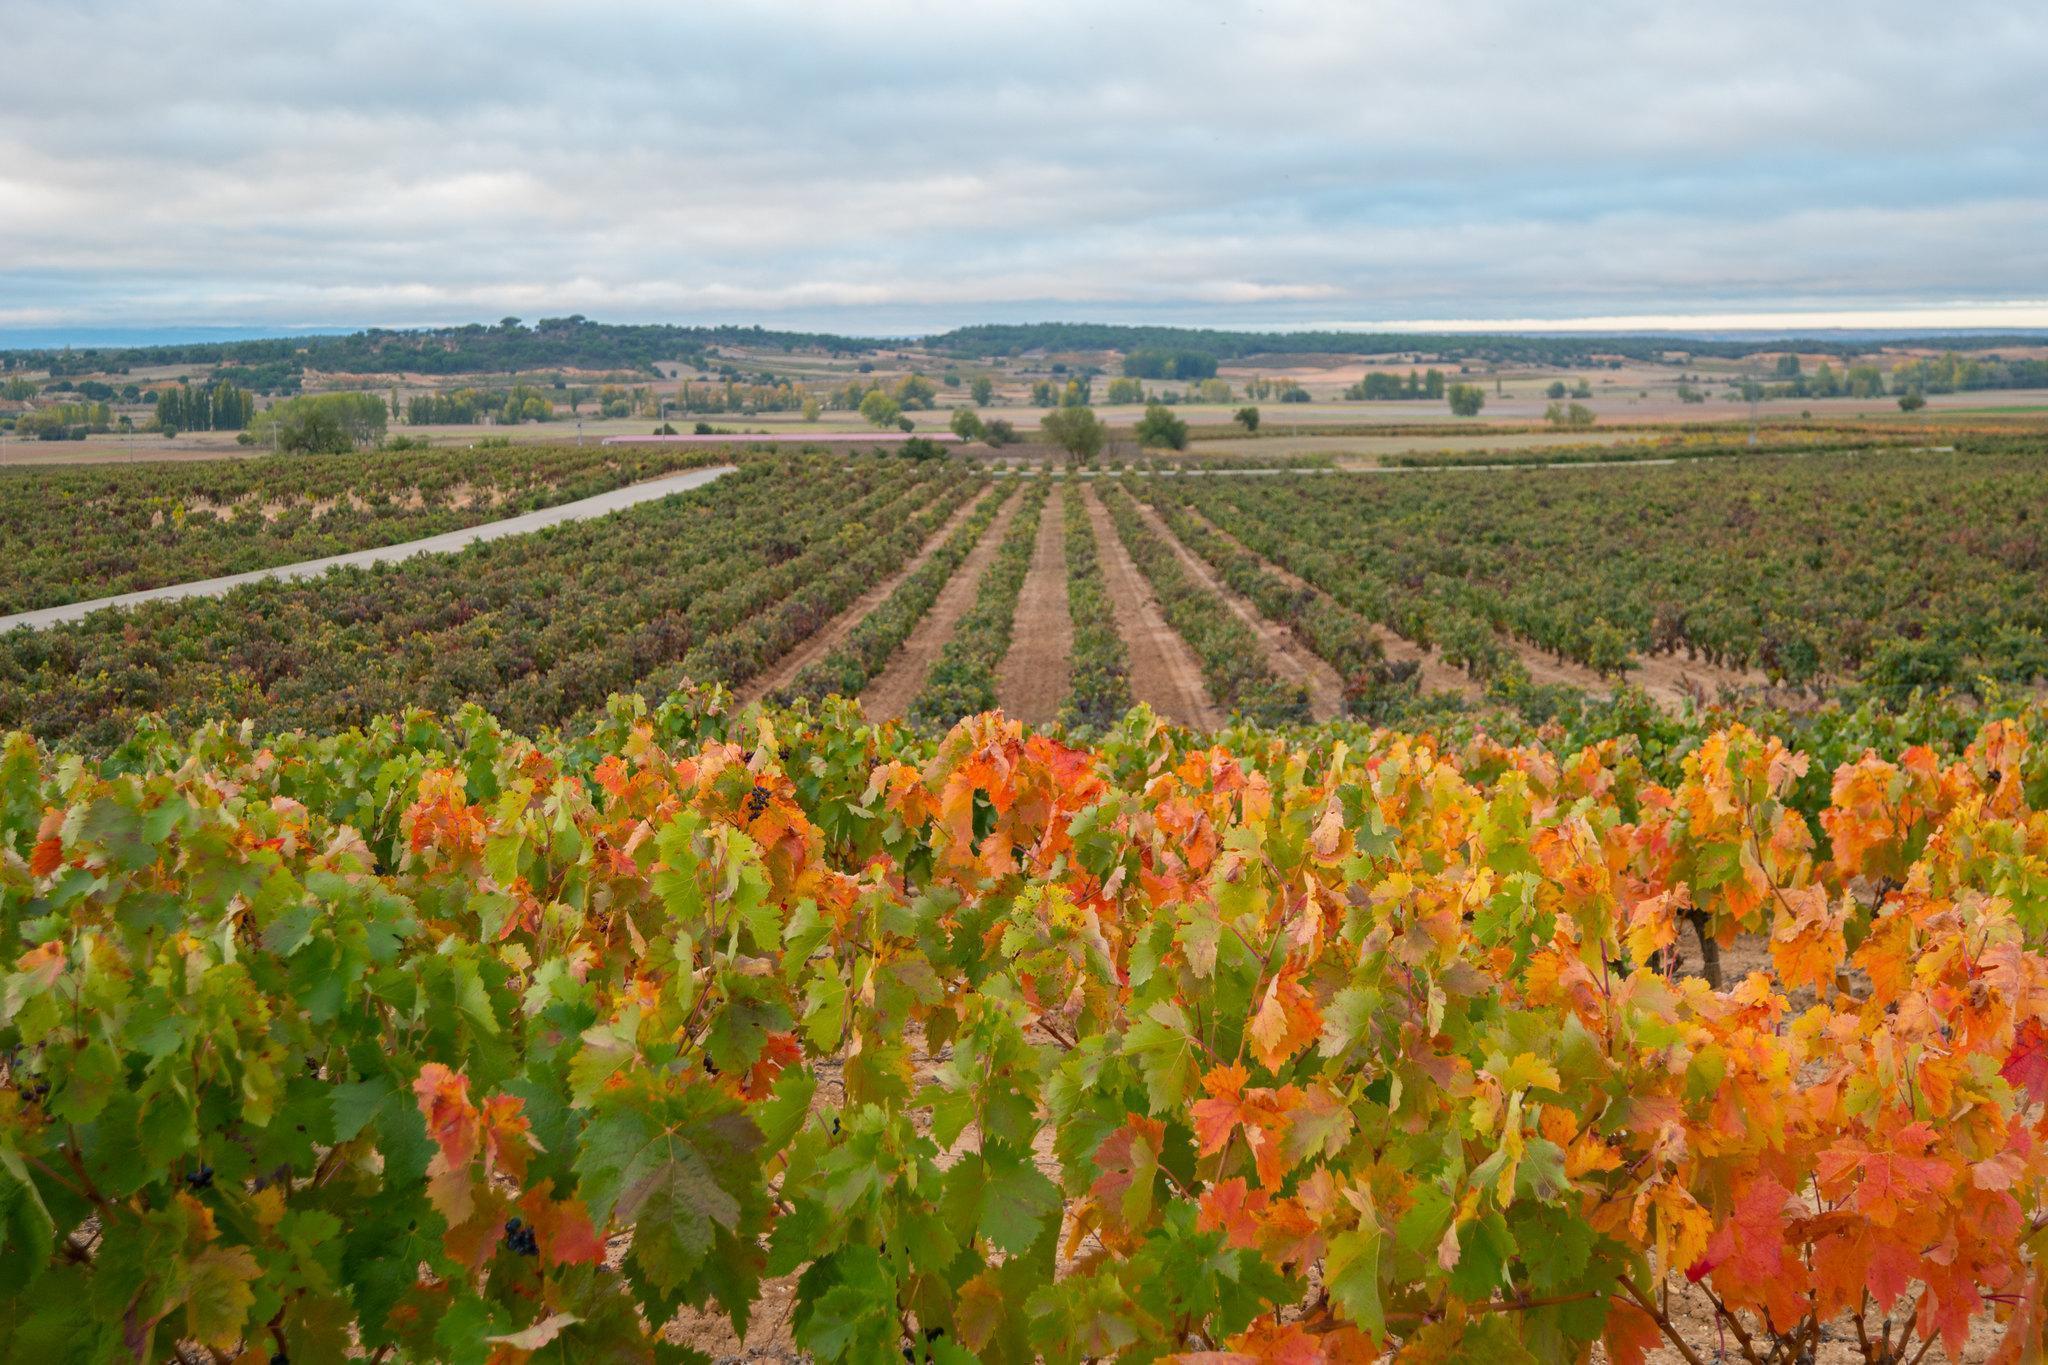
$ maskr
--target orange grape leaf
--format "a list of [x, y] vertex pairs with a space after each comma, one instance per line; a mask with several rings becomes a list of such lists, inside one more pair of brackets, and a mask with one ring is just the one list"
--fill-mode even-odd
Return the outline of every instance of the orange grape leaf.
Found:
[[1662, 1344], [1661, 1332], [1655, 1320], [1634, 1303], [1617, 1298], [1609, 1300], [1609, 1311], [1603, 1331], [1603, 1339], [1609, 1359], [1616, 1365], [1642, 1365], [1648, 1353]]
[[1212, 1068], [1200, 1080], [1209, 1098], [1195, 1102], [1192, 1111], [1199, 1153], [1207, 1157], [1221, 1150], [1234, 1130], [1245, 1120], [1247, 1111], [1241, 1090], [1249, 1077], [1246, 1069], [1234, 1063]]
[[1999, 1073], [2010, 1083], [2024, 1090], [2032, 1103], [2048, 1102], [2048, 1035], [2037, 1020], [2029, 1018], [2021, 1026], [2013, 1047]]
[[1648, 962], [1654, 955], [1670, 947], [1676, 941], [1676, 917], [1674, 911], [1674, 893], [1667, 891], [1638, 901], [1629, 911], [1626, 933], [1626, 944], [1632, 960], [1639, 964]]
[[1262, 1214], [1270, 1198], [1264, 1191], [1251, 1191], [1242, 1177], [1234, 1177], [1208, 1188], [1200, 1197], [1197, 1224], [1198, 1231], [1223, 1230], [1228, 1246], [1250, 1249], [1258, 1245]]
[[1774, 969], [1788, 990], [1810, 985], [1826, 995], [1847, 952], [1842, 931], [1846, 918], [1846, 907], [1831, 909], [1825, 888], [1810, 885], [1782, 893], [1792, 904], [1791, 914], [1781, 914], [1771, 936], [1770, 949]]
[[523, 1181], [529, 1152], [539, 1146], [530, 1133], [530, 1123], [523, 1113], [523, 1102], [518, 1097], [501, 1093], [488, 1097], [479, 1116], [488, 1173], [507, 1173], [515, 1179]]
[[1257, 1365], [1321, 1365], [1322, 1357], [1315, 1338], [1298, 1324], [1281, 1324], [1269, 1318], [1255, 1323], [1251, 1328], [1228, 1343], [1232, 1352], [1239, 1353], [1236, 1359], [1253, 1362]]
[[1269, 986], [1264, 999], [1251, 1021], [1248, 1030], [1254, 1055], [1268, 1070], [1277, 1070], [1296, 1054], [1319, 1038], [1322, 1028], [1322, 1017], [1312, 997], [1292, 975], [1281, 974], [1276, 976]]
[[431, 1140], [437, 1145], [443, 1170], [466, 1166], [476, 1154], [480, 1135], [479, 1116], [469, 1099], [467, 1078], [438, 1062], [429, 1062], [422, 1067], [413, 1088]]
[[584, 1201], [579, 1198], [557, 1201], [552, 1198], [553, 1181], [544, 1180], [519, 1198], [519, 1206], [527, 1224], [533, 1228], [542, 1263], [547, 1265], [600, 1264], [605, 1256], [605, 1243], [592, 1222]]

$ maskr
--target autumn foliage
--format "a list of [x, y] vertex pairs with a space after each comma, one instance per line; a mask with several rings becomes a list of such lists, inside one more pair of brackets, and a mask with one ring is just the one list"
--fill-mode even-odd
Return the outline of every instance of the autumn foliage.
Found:
[[[1571, 753], [1383, 732], [1354, 747], [1251, 737], [1215, 747], [1137, 714], [1088, 750], [980, 714], [933, 744], [842, 710], [734, 713], [620, 708], [591, 740], [530, 743], [478, 714], [401, 717], [337, 739], [147, 736], [95, 767], [14, 738], [0, 757], [6, 971], [0, 977], [0, 1346], [11, 1360], [159, 1359], [181, 1346], [225, 1359], [702, 1360], [663, 1336], [679, 1315], [721, 1315], [746, 1332], [770, 1278], [792, 1276], [795, 1343], [818, 1360], [1304, 1362], [1641, 1358], [1659, 1344], [1692, 1358], [1797, 1359], [1828, 1331], [1872, 1360], [1909, 1361], [1977, 1333], [2010, 1361], [2038, 1359], [2048, 1335], [2040, 1240], [2048, 1221], [2048, 757], [2019, 723], [1993, 722], [1964, 753], [1873, 754], [1841, 767], [1817, 821], [1789, 803], [1809, 758], [1739, 726], [1706, 737], [1669, 787], [1647, 781], [1621, 741]], [[1684, 971], [1695, 917], [1727, 948], [1765, 947], [1722, 991]]]

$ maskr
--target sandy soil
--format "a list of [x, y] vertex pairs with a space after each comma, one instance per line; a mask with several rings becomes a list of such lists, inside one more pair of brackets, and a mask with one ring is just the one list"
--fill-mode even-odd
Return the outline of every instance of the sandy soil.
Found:
[[851, 630], [895, 591], [902, 581], [922, 567], [958, 530], [990, 494], [968, 500], [951, 516], [899, 571], [872, 586], [823, 628], [799, 644], [769, 672], [738, 689], [738, 699], [743, 703], [757, 701], [791, 683], [807, 666], [827, 656], [843, 642]]
[[1723, 688], [1752, 691], [1771, 691], [1769, 680], [1761, 671], [1720, 668], [1701, 661], [1689, 661], [1680, 654], [1640, 656], [1637, 664], [1629, 670], [1629, 680], [1654, 696], [1692, 697], [1696, 700], [1713, 701]]
[[997, 515], [977, 545], [943, 589], [930, 610], [878, 676], [872, 680], [859, 699], [867, 716], [877, 720], [902, 718], [923, 683], [927, 670], [954, 633], [955, 625], [973, 604], [980, 578], [995, 555], [1013, 519], [1021, 499], [1012, 499]]
[[1068, 691], [1074, 630], [1068, 606], [1064, 548], [1065, 524], [1064, 499], [1056, 499], [1041, 515], [1031, 563], [1020, 593], [1009, 650], [998, 669], [996, 681], [999, 706], [1006, 715], [1034, 724], [1046, 724], [1055, 719]]
[[1130, 653], [1130, 682], [1133, 695], [1173, 722], [1210, 729], [1227, 719], [1209, 698], [1198, 661], [1186, 643], [1171, 629], [1144, 579], [1124, 547], [1091, 482], [1082, 486], [1105, 582], [1120, 632]]
[[1179, 540], [1162, 517], [1148, 503], [1136, 502], [1140, 517], [1174, 552], [1181, 565], [1198, 582], [1219, 596], [1233, 614], [1260, 638], [1273, 671], [1285, 681], [1308, 689], [1312, 718], [1319, 722], [1337, 718], [1343, 710], [1344, 680], [1330, 664], [1309, 650], [1291, 630], [1264, 617], [1255, 605], [1224, 582], [1208, 564]]

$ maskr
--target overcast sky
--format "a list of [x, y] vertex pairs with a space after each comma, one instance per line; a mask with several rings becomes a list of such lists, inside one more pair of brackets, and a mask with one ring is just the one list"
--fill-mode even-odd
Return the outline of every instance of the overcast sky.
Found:
[[1514, 3], [907, 0], [632, 4], [147, 0], [0, 0], [0, 328], [431, 323], [580, 312], [604, 320], [736, 321], [906, 332], [980, 320], [1089, 319], [1252, 325], [1450, 320], [1755, 318], [2048, 323], [2048, 5], [2033, 3]]

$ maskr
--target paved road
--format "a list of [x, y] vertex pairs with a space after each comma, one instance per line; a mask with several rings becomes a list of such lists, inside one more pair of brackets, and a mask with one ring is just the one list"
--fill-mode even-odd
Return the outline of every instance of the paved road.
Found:
[[151, 601], [224, 595], [237, 587], [270, 579], [291, 580], [315, 578], [336, 567], [364, 567], [401, 561], [418, 555], [454, 552], [475, 543], [528, 533], [551, 526], [601, 516], [673, 494], [701, 487], [733, 471], [736, 466], [722, 465], [683, 472], [609, 491], [595, 496], [417, 540], [254, 571], [155, 588], [0, 617], [0, 632], [20, 627], [36, 629], [81, 619], [94, 611], [132, 606]]

